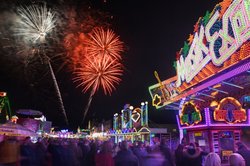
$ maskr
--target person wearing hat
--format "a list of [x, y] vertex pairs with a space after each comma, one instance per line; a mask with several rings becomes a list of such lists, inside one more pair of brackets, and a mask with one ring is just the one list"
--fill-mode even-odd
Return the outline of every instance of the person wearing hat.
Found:
[[190, 143], [187, 148], [183, 152], [183, 158], [184, 156], [183, 163], [184, 165], [182, 166], [202, 166], [202, 158], [204, 154], [205, 156], [205, 153], [200, 149], [202, 148], [196, 147], [194, 143]]

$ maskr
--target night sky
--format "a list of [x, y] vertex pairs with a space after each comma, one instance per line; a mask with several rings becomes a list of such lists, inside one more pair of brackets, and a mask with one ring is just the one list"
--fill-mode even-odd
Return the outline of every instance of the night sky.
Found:
[[[200, 16], [204, 16], [207, 10], [211, 12], [213, 8], [219, 1], [204, 0], [174, 1], [160, 0], [154, 1], [150, 0], [146, 1], [138, 0], [116, 0], [96, 1], [92, 0], [88, 2], [93, 8], [109, 13], [113, 17], [112, 22], [112, 29], [119, 35], [121, 40], [126, 44], [126, 50], [123, 56], [124, 58], [123, 63], [126, 69], [121, 82], [111, 96], [105, 96], [102, 89], [94, 96], [87, 119], [105, 120], [112, 119], [114, 113], [120, 112], [124, 105], [128, 103], [135, 107], [140, 105], [141, 101], [147, 101], [150, 103], [149, 110], [149, 120], [156, 123], [176, 123], [175, 118], [174, 111], [164, 110], [156, 110], [151, 105], [151, 99], [148, 90], [149, 86], [158, 83], [153, 73], [156, 69], [162, 81], [168, 78], [176, 75], [173, 65], [175, 58], [175, 53], [181, 49], [189, 34], [193, 32], [193, 26]], [[23, 108], [33, 109], [41, 111], [44, 113], [48, 120], [52, 121], [54, 125], [62, 127], [64, 124], [53, 89], [53, 84], [47, 77], [48, 73], [44, 72], [42, 67], [33, 71], [39, 73], [32, 82], [28, 81], [23, 76], [24, 67], [20, 67], [22, 64], [16, 61], [13, 50], [7, 50], [3, 37], [1, 38], [0, 66], [0, 91], [6, 91], [10, 100], [11, 107], [13, 111]], [[81, 88], [76, 88], [76, 85], [72, 81], [71, 73], [65, 69], [55, 70], [56, 75], [71, 128], [76, 128], [79, 124], [83, 115], [83, 111], [88, 99], [89, 93], [85, 94], [81, 92]], [[0, 4], [2, 9], [0, 15], [9, 10], [3, 0]], [[56, 68], [58, 62], [52, 62], [52, 66]], [[6, 20], [1, 20], [1, 25], [7, 22]], [[1, 34], [5, 33], [1, 27]], [[16, 7], [11, 6], [10, 10]]]

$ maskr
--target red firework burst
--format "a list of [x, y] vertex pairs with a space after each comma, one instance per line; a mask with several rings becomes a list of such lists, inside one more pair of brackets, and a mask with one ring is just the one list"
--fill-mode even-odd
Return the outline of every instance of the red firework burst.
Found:
[[107, 55], [112, 57], [113, 58], [121, 60], [121, 54], [124, 50], [123, 42], [120, 41], [119, 36], [116, 35], [112, 30], [108, 29], [109, 30], [105, 30], [101, 27], [97, 27], [99, 28], [94, 28], [90, 34], [87, 40], [85, 40], [86, 48], [87, 51], [89, 56]]
[[92, 89], [92, 94], [93, 94], [101, 87], [103, 90], [105, 94], [107, 94], [111, 95], [112, 91], [115, 90], [115, 84], [119, 84], [121, 80], [120, 76], [122, 76], [123, 70], [123, 65], [115, 59], [110, 57], [111, 56], [97, 56], [93, 57], [90, 57], [92, 58], [87, 57], [82, 61], [81, 66], [76, 72], [75, 71], [76, 77], [75, 76], [74, 81], [79, 83], [78, 86], [83, 86], [83, 91], [85, 92], [89, 90], [90, 89]]

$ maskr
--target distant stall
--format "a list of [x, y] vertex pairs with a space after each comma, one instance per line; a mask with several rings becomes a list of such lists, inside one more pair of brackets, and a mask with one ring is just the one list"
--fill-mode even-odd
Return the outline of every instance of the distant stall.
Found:
[[150, 128], [148, 122], [148, 102], [141, 102], [141, 107], [137, 107], [135, 108], [132, 106], [128, 104], [125, 105], [120, 114], [116, 113], [113, 118], [113, 129], [111, 129], [107, 132], [107, 136], [112, 138], [115, 143], [116, 143], [120, 142], [124, 140], [128, 140], [132, 142], [137, 141], [146, 141], [150, 143], [152, 143], [153, 137], [159, 137], [160, 140], [163, 136], [167, 134], [167, 128]]

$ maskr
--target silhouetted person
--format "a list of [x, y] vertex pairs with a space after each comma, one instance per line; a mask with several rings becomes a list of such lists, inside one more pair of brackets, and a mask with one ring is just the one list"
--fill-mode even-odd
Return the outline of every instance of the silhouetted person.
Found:
[[221, 160], [219, 155], [213, 152], [212, 152], [208, 154], [205, 159], [204, 166], [221, 166]]
[[3, 166], [15, 166], [19, 163], [20, 155], [20, 145], [18, 141], [17, 141], [15, 137], [4, 136], [4, 140], [0, 143], [0, 165]]
[[114, 161], [112, 157], [112, 146], [110, 142], [106, 141], [102, 144], [102, 145], [100, 153], [96, 154], [95, 159], [96, 166], [114, 166]]
[[131, 150], [129, 150], [128, 143], [125, 141], [124, 140], [121, 144], [120, 149], [120, 151], [119, 151], [114, 159], [115, 159], [115, 166], [139, 166], [139, 162], [137, 157], [133, 154]]
[[202, 166], [202, 153], [201, 149], [196, 147], [194, 143], [190, 143], [187, 149], [186, 148], [183, 152], [184, 159], [183, 162], [183, 166]]
[[167, 163], [164, 165], [172, 166], [174, 165], [173, 160], [173, 158], [170, 148], [167, 146], [166, 141], [165, 139], [162, 139], [160, 146], [160, 150], [162, 153], [165, 159], [165, 163]]
[[229, 165], [232, 166], [246, 166], [245, 163], [245, 161], [243, 157], [238, 153], [234, 153], [230, 155], [229, 158]]
[[246, 145], [241, 142], [237, 142], [236, 144], [238, 148], [237, 154], [238, 152], [244, 159], [246, 163], [246, 166], [250, 166], [250, 151], [247, 147]]
[[180, 143], [175, 151], [175, 162], [176, 166], [183, 166], [184, 156], [183, 155], [184, 145], [181, 144]]

